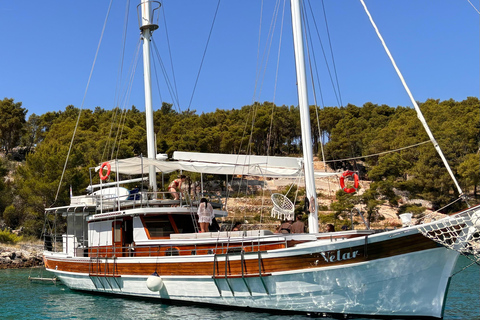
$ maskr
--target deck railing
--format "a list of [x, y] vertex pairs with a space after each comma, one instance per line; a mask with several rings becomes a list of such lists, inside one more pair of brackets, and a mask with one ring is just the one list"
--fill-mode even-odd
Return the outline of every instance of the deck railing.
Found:
[[[207, 244], [196, 244], [180, 245], [176, 244], [154, 245], [147, 245], [113, 246], [100, 246], [88, 248], [88, 256], [92, 258], [109, 258], [132, 257], [147, 257], [170, 256], [180, 256], [217, 254], [226, 254], [233, 255], [251, 252], [265, 251], [270, 250], [286, 248], [287, 244], [286, 238], [276, 241], [268, 241], [268, 237], [261, 239], [225, 239]], [[77, 249], [76, 253], [80, 253]]]

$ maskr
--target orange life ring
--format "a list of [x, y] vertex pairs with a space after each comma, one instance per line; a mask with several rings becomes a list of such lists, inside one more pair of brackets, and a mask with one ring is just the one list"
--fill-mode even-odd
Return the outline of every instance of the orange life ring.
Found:
[[[347, 171], [344, 172], [340, 178], [340, 186], [344, 192], [348, 193], [352, 193], [356, 192], [359, 186], [359, 178], [357, 174], [355, 172], [347, 170]], [[350, 176], [353, 176], [354, 182], [354, 186], [350, 188], [346, 188], [345, 183], [345, 178]]]
[[[107, 180], [111, 172], [111, 166], [109, 162], [105, 162], [101, 165], [99, 173], [100, 179], [104, 181]], [[107, 167], [107, 171], [106, 175], [103, 175], [103, 170], [105, 166]]]

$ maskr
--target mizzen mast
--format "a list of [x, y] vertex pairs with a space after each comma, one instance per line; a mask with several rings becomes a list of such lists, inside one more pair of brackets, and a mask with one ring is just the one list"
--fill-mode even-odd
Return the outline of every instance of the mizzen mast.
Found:
[[301, 11], [299, 0], [291, 0], [291, 4], [292, 24], [296, 67], [298, 96], [300, 113], [304, 166], [306, 192], [306, 196], [309, 202], [309, 209], [310, 213], [308, 219], [309, 233], [318, 233], [318, 216], [317, 212], [318, 204], [315, 185], [312, 144], [311, 133], [310, 118], [308, 100], [306, 76], [302, 26], [301, 21]]
[[[154, 21], [155, 11], [160, 8], [161, 4], [156, 1], [151, 1], [141, 0], [140, 5], [136, 7], [139, 14], [139, 24], [142, 35], [143, 45], [144, 78], [145, 102], [146, 123], [147, 143], [147, 153], [149, 159], [156, 159], [156, 151], [154, 125], [153, 118], [152, 95], [150, 57], [150, 48], [151, 36], [154, 30], [158, 29], [158, 25]], [[149, 186], [153, 191], [157, 191], [155, 166], [149, 166]]]

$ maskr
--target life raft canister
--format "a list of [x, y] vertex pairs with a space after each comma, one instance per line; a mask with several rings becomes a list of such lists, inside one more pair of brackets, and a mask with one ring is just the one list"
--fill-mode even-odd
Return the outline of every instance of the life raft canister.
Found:
[[[359, 178], [357, 174], [355, 172], [347, 170], [347, 171], [344, 172], [340, 178], [340, 186], [344, 192], [348, 193], [352, 193], [356, 192], [359, 186]], [[352, 176], [353, 176], [354, 182], [354, 186], [350, 188], [346, 188], [345, 183], [345, 178], [349, 177]]]
[[[100, 168], [99, 175], [101, 180], [103, 181], [107, 180], [111, 172], [111, 167], [110, 163], [106, 162], [103, 162]], [[103, 171], [104, 167], [107, 167], [107, 171], [106, 175], [103, 175]]]

